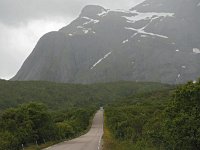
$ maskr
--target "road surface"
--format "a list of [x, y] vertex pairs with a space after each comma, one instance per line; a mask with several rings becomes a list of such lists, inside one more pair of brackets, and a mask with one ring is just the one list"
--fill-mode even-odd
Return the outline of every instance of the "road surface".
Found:
[[101, 141], [103, 133], [103, 110], [99, 110], [95, 115], [93, 121], [92, 126], [88, 133], [77, 138], [69, 141], [66, 141], [62, 143], [43, 149], [46, 150], [101, 150]]

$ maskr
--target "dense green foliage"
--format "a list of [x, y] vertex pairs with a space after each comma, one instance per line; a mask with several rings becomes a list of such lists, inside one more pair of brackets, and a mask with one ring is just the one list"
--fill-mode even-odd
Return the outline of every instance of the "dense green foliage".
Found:
[[6, 81], [0, 80], [0, 111], [10, 107], [16, 107], [17, 105], [33, 101], [36, 102], [41, 102], [47, 105], [51, 109], [57, 110], [58, 109], [64, 109], [74, 107], [84, 107], [92, 104], [98, 106], [106, 104], [113, 101], [117, 99], [123, 98], [137, 93], [142, 93], [146, 92], [155, 91], [159, 89], [166, 89], [170, 87], [170, 86], [157, 83], [147, 83], [125, 82], [107, 83], [103, 84], [103, 83], [89, 85], [73, 84], [66, 84], [46, 82], [36, 81], [23, 82], [15, 81]]
[[194, 84], [191, 82], [183, 86], [180, 86], [176, 91], [174, 95], [174, 97], [172, 101], [165, 110], [164, 115], [165, 118], [163, 123], [163, 127], [161, 131], [161, 132], [163, 139], [165, 148], [179, 150], [179, 149], [186, 150], [199, 150], [200, 148], [200, 81], [198, 82]]
[[132, 143], [132, 148], [129, 144], [129, 149], [157, 149], [192, 150], [196, 150], [200, 149], [200, 107], [200, 82], [195, 83], [189, 82], [188, 84], [179, 86], [173, 93], [172, 95], [170, 90], [166, 90], [162, 91], [154, 92], [150, 94], [142, 94], [127, 98], [123, 101], [119, 101], [115, 106], [107, 106], [106, 111], [107, 125], [116, 140], [123, 141], [127, 141], [128, 143]]
[[90, 117], [94, 114], [95, 110], [94, 108], [74, 109], [70, 111], [60, 112], [49, 112], [46, 107], [42, 104], [36, 103], [30, 103], [26, 104], [20, 106], [16, 108], [12, 108], [5, 111], [1, 114], [0, 123], [0, 150], [18, 150], [22, 144], [27, 145], [27, 144], [37, 142], [38, 144], [43, 143], [47, 141], [51, 141], [65, 139], [76, 136], [88, 128]]
[[[150, 149], [151, 147], [155, 148], [152, 144], [147, 141], [146, 136], [151, 125], [151, 121], [163, 110], [171, 94], [171, 90], [169, 89], [167, 90], [163, 90], [151, 93], [141, 94], [140, 94], [124, 99], [124, 101], [120, 101], [113, 106], [113, 105], [106, 107], [105, 113], [107, 118], [106, 122], [108, 127], [115, 138], [120, 141], [128, 141], [128, 142], [133, 144], [131, 149]], [[129, 147], [130, 149], [130, 145], [129, 143]]]
[[146, 83], [128, 82], [102, 83], [89, 85], [71, 84], [65, 84], [46, 82], [38, 82], [33, 81], [29, 82], [22, 82], [4, 81], [0, 80], [0, 142], [0, 149], [9, 150], [14, 148], [19, 149], [22, 145], [26, 145], [30, 143], [43, 143], [47, 141], [52, 141], [75, 137], [88, 128], [90, 119], [96, 110], [103, 105], [119, 105], [123, 99], [127, 96], [127, 100], [123, 101], [125, 105], [134, 102], [130, 98], [134, 97], [135, 102], [140, 103], [140, 97], [144, 98], [151, 96], [153, 100], [155, 96], [151, 93], [161, 90], [165, 91], [171, 88], [171, 86], [157, 83]]

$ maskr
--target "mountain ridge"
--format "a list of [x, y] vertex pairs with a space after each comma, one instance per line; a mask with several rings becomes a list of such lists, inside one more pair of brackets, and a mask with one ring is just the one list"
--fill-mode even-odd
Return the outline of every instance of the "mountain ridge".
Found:
[[100, 6], [94, 5], [89, 5], [83, 8], [79, 16], [67, 26], [63, 27], [59, 31], [47, 33], [41, 38], [31, 54], [27, 59], [17, 74], [12, 80], [43, 80], [68, 83], [86, 83], [105, 82], [122, 80], [129, 81], [149, 81], [175, 84], [187, 82], [189, 80], [195, 80], [200, 76], [200, 72], [198, 68], [200, 64], [199, 58], [200, 50], [200, 32], [199, 28], [200, 24], [200, 20], [198, 20], [198, 14], [200, 14], [200, 8], [197, 0], [192, 1], [184, 0], [184, 2], [179, 0], [175, 2], [171, 0], [170, 1], [158, 0], [155, 1], [147, 0], [128, 10], [114, 10], [106, 9]]

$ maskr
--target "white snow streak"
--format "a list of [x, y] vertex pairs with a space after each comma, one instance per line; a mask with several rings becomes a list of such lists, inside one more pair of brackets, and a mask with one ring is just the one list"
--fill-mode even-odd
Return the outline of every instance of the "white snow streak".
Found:
[[114, 9], [116, 10], [111, 10], [108, 12], [116, 12], [129, 14], [133, 12], [132, 11], [120, 9]]
[[200, 2], [196, 5], [199, 7], [200, 6]]
[[163, 38], [169, 38], [166, 36], [153, 33], [147, 32], [144, 31], [144, 28], [138, 29], [127, 27], [124, 28], [126, 29], [135, 31], [138, 32], [136, 33], [132, 36], [132, 38], [137, 35], [137, 34], [138, 33], [143, 34], [154, 36], [160, 37]]
[[128, 40], [124, 40], [122, 43], [124, 44], [128, 42], [130, 40], [126, 39]]
[[92, 19], [88, 17], [83, 17], [82, 18], [90, 21], [84, 23], [83, 25], [88, 25], [86, 24], [95, 23], [93, 24], [99, 23], [99, 20]]
[[131, 36], [131, 38], [135, 37], [138, 33], [137, 32], [135, 33]]
[[102, 12], [98, 14], [97, 15], [101, 17], [103, 17], [110, 11], [106, 10], [108, 11], [102, 9]]
[[103, 60], [107, 58], [112, 52], [112, 51], [108, 53], [104, 56], [104, 57], [98, 60], [90, 69], [94, 69], [92, 68], [96, 67], [96, 65], [97, 65]]
[[81, 17], [84, 19], [91, 20], [91, 18], [87, 17]]

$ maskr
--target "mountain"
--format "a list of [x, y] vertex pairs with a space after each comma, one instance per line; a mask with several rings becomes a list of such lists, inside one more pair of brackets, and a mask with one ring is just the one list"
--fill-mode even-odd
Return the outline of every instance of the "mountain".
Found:
[[138, 81], [150, 81], [174, 84], [183, 83], [189, 80], [196, 80], [200, 75], [200, 18], [200, 4], [199, 0], [147, 0], [128, 10], [114, 10], [106, 9], [100, 6], [92, 5], [84, 7], [78, 18], [68, 25], [58, 31], [45, 34], [39, 41], [36, 46], [19, 71], [11, 80], [43, 80], [68, 83], [86, 83], [103, 82], [123, 80]]

